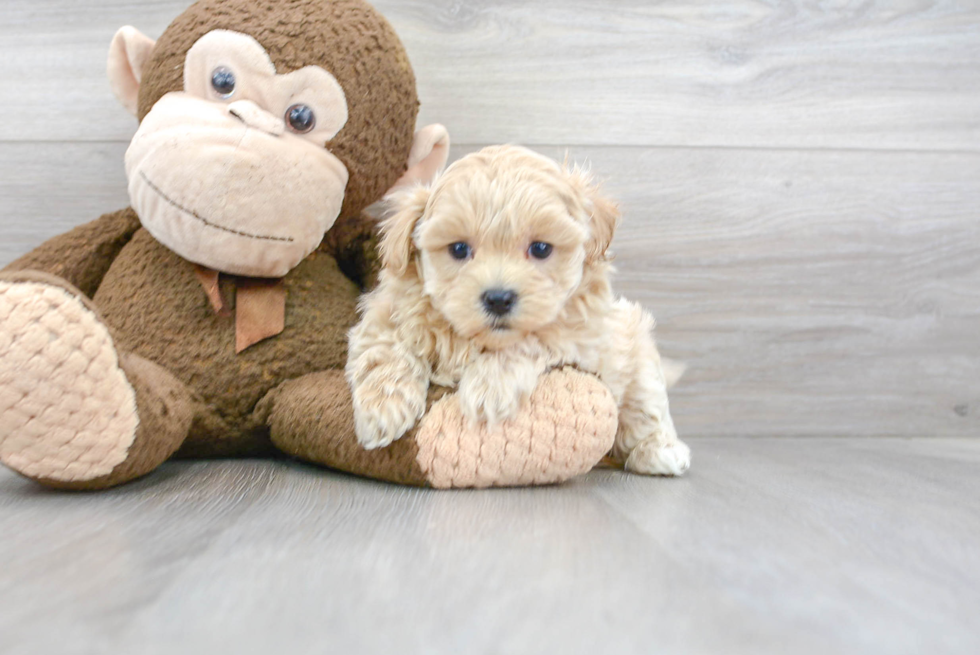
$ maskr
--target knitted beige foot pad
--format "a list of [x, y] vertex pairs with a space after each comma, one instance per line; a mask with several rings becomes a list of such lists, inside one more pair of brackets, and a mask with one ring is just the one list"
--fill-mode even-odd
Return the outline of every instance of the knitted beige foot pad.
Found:
[[110, 334], [98, 318], [79, 298], [59, 287], [37, 282], [0, 281], [0, 462], [29, 477], [66, 481], [86, 481], [109, 473], [125, 460], [139, 424], [135, 392], [121, 369]]
[[[460, 411], [455, 394], [445, 397], [433, 405], [415, 434], [419, 450], [417, 460], [431, 485], [437, 488], [454, 488], [537, 485], [561, 482], [591, 470], [613, 446], [618, 422], [617, 407], [610, 391], [596, 378], [570, 368], [546, 374], [531, 397], [529, 407], [518, 417], [491, 429], [484, 425], [474, 428], [468, 426]], [[474, 429], [479, 433], [480, 439], [460, 439], [461, 435], [472, 435]]]

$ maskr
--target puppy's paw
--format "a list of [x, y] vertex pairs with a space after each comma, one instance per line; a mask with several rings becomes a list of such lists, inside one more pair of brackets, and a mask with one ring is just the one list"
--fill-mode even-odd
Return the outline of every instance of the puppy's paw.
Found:
[[485, 422], [492, 425], [508, 420], [517, 414], [525, 398], [533, 389], [527, 390], [502, 378], [466, 373], [461, 379], [457, 394], [461, 412], [472, 423]]
[[648, 475], [675, 476], [683, 475], [690, 468], [691, 456], [689, 447], [681, 441], [677, 440], [667, 443], [654, 439], [649, 439], [638, 444], [630, 453], [625, 463], [626, 470], [636, 473]]
[[355, 389], [353, 395], [355, 430], [358, 441], [362, 447], [368, 450], [386, 447], [401, 437], [415, 425], [425, 410], [427, 389], [423, 386], [406, 381], [401, 383], [384, 385], [373, 385], [370, 379]]

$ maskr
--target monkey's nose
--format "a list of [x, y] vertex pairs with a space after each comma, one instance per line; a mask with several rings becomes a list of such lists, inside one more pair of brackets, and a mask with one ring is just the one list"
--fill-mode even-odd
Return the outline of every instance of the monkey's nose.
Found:
[[228, 105], [228, 110], [230, 114], [245, 123], [248, 127], [262, 131], [274, 136], [280, 136], [284, 133], [285, 127], [284, 120], [276, 117], [251, 101], [245, 100], [239, 100]]
[[485, 292], [481, 297], [486, 311], [495, 316], [500, 317], [504, 316], [511, 312], [518, 298], [517, 293], [512, 290], [502, 289], [492, 289]]

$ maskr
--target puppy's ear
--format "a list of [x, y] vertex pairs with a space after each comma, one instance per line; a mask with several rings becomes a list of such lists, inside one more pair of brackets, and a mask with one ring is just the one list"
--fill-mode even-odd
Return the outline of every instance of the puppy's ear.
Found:
[[426, 187], [418, 186], [401, 192], [391, 197], [393, 213], [380, 224], [381, 239], [379, 249], [383, 267], [400, 277], [406, 273], [414, 253], [413, 234], [416, 225], [423, 214], [431, 191]]
[[673, 388], [683, 376], [687, 369], [686, 363], [664, 357], [661, 357], [661, 366], [664, 376], [667, 389]]
[[590, 237], [586, 247], [586, 261], [591, 264], [603, 260], [610, 245], [621, 218], [621, 213], [617, 203], [603, 195], [600, 187], [588, 172], [578, 168], [569, 169], [566, 161], [565, 171], [583, 209], [589, 216]]
[[589, 201], [586, 206], [591, 212], [591, 219], [590, 223], [591, 237], [586, 250], [587, 262], [592, 263], [604, 260], [621, 217], [621, 213], [616, 202], [600, 194], [598, 187], [592, 186]]

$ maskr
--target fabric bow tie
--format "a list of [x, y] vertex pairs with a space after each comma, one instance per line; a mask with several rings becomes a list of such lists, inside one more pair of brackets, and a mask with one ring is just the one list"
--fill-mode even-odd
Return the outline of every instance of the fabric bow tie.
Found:
[[[240, 353], [251, 346], [273, 336], [280, 334], [285, 326], [286, 290], [282, 278], [254, 278], [231, 276], [235, 286], [235, 307], [236, 353]], [[230, 316], [231, 312], [221, 292], [219, 280], [221, 274], [217, 271], [198, 265], [194, 265], [195, 273], [205, 292], [214, 311], [220, 316]]]

